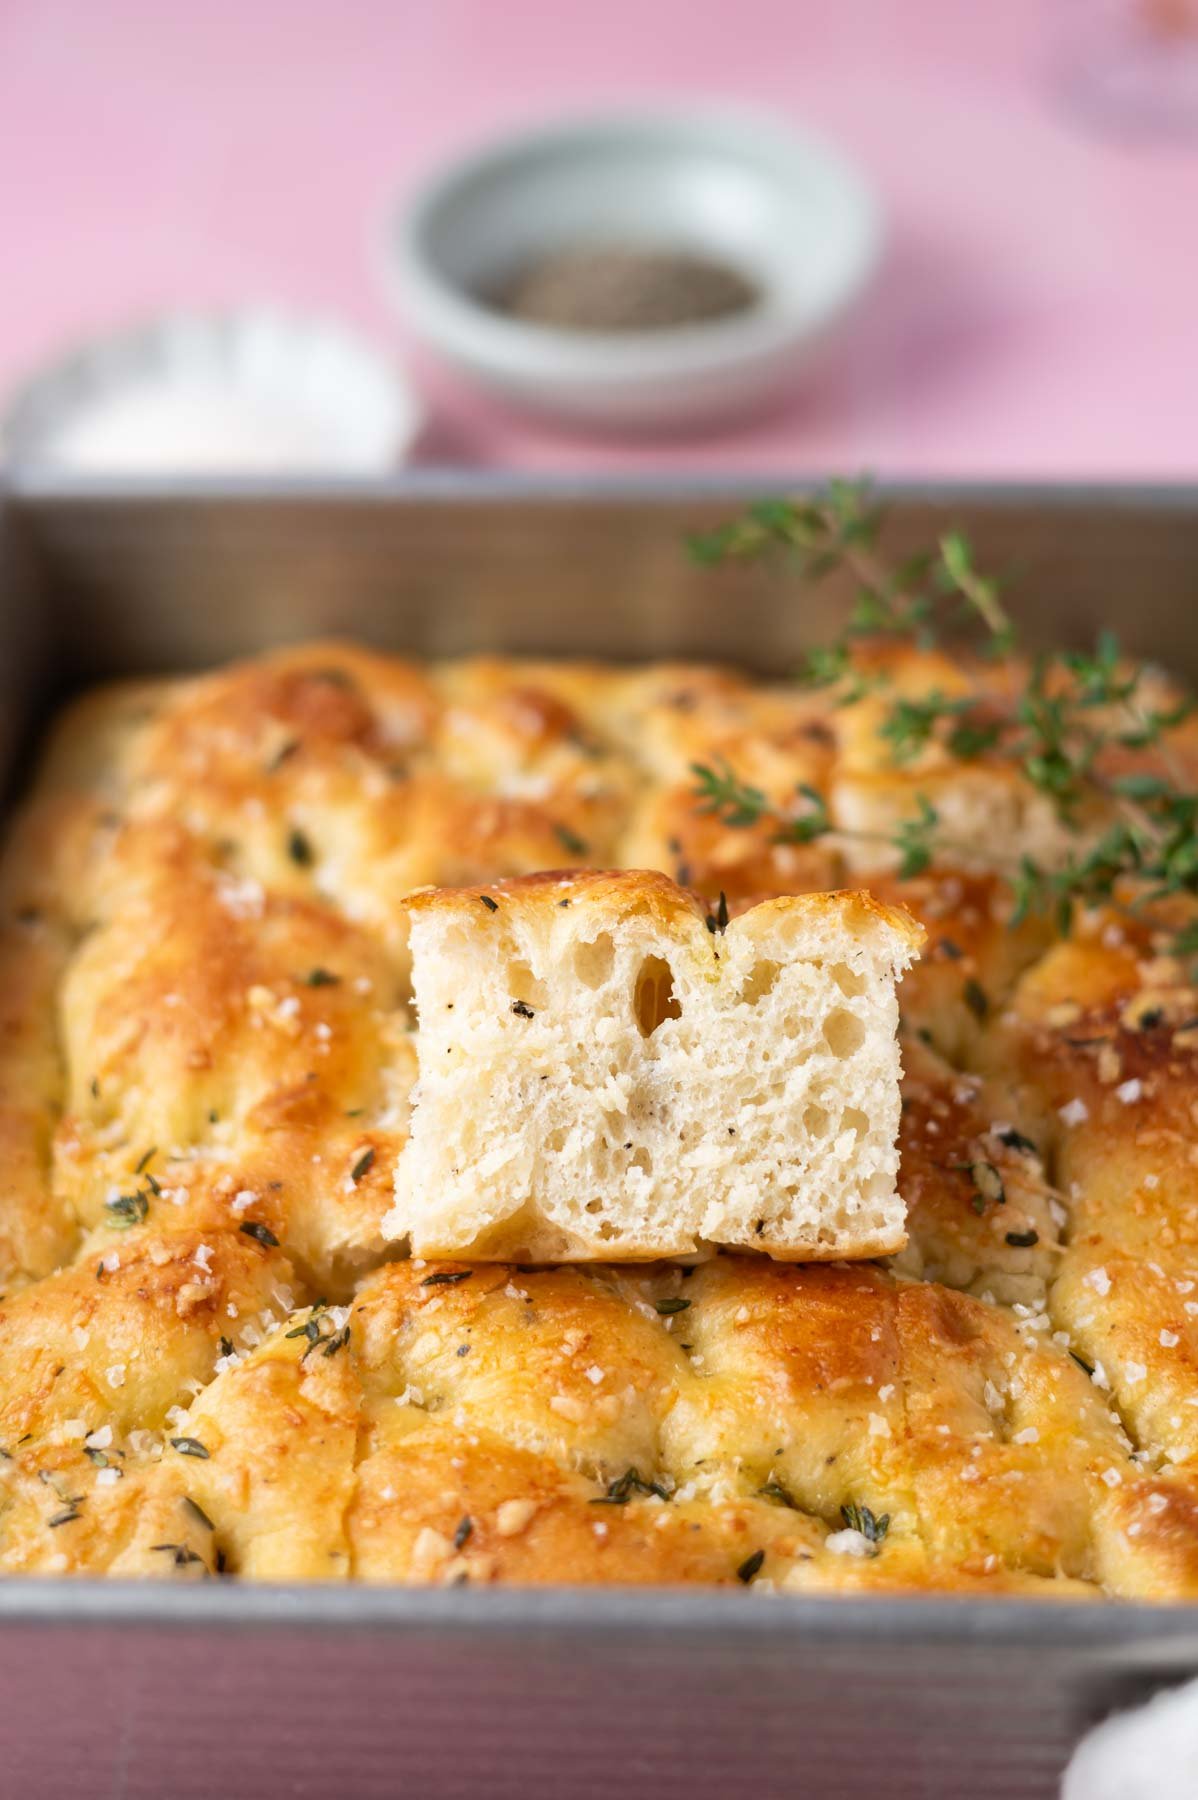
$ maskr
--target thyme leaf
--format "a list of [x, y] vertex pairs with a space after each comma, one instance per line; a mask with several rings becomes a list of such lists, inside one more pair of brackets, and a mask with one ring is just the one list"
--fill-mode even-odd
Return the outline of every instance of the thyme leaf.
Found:
[[121, 1194], [108, 1199], [104, 1202], [110, 1228], [118, 1230], [126, 1230], [145, 1221], [149, 1208], [149, 1195], [139, 1189], [131, 1195]]
[[669, 1492], [664, 1486], [643, 1478], [635, 1467], [630, 1467], [609, 1485], [604, 1495], [593, 1498], [589, 1503], [595, 1505], [615, 1505], [622, 1506], [628, 1504], [634, 1492], [655, 1496], [663, 1500], [669, 1500]]
[[244, 1221], [239, 1228], [242, 1233], [254, 1239], [265, 1247], [278, 1247], [279, 1240], [272, 1230], [263, 1223], [256, 1221]]
[[737, 1569], [736, 1573], [739, 1581], [744, 1585], [750, 1584], [762, 1567], [765, 1559], [765, 1553], [764, 1549], [758, 1549], [745, 1559]]
[[579, 835], [566, 825], [556, 821], [552, 827], [554, 834], [567, 854], [574, 857], [583, 858], [588, 854], [588, 847], [586, 843]]
[[287, 837], [287, 851], [291, 861], [299, 867], [308, 868], [315, 862], [315, 856], [310, 840], [300, 827], [292, 827]]
[[846, 1529], [857, 1531], [872, 1544], [877, 1545], [883, 1541], [890, 1527], [890, 1517], [888, 1513], [877, 1516], [868, 1506], [855, 1503], [841, 1505], [840, 1514]]

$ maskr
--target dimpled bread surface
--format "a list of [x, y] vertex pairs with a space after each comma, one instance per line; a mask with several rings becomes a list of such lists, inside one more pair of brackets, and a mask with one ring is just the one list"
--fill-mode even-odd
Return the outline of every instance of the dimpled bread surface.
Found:
[[[1146, 917], [1093, 913], [1064, 941], [1040, 920], [1011, 925], [1009, 898], [969, 857], [992, 831], [1044, 841], [1000, 763], [979, 758], [954, 812], [961, 863], [901, 880], [883, 850], [776, 842], [768, 823], [734, 829], [696, 808], [690, 764], [723, 760], [781, 807], [807, 782], [856, 830], [915, 809], [916, 780], [888, 774], [864, 710], [715, 668], [478, 661], [427, 667], [345, 645], [320, 643], [195, 678], [94, 693], [66, 714], [11, 829], [0, 876], [0, 1559], [4, 1572], [434, 1583], [697, 1583], [790, 1592], [902, 1592], [1185, 1599], [1198, 1590], [1198, 995]], [[929, 942], [900, 990], [904, 1067], [898, 1190], [908, 1212], [906, 1247], [877, 1263], [786, 1263], [755, 1255], [537, 1266], [405, 1255], [386, 1229], [418, 1071], [406, 897], [422, 886], [477, 888], [569, 867], [658, 870], [737, 918], [758, 902], [852, 886], [913, 914]], [[905, 693], [946, 686], [940, 658], [895, 659]], [[955, 788], [952, 769], [926, 769], [940, 805]]]

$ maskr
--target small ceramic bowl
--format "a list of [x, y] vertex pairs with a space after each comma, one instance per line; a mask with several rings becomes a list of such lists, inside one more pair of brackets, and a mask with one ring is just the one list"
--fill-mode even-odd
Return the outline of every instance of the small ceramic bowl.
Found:
[[422, 424], [422, 408], [412, 387], [386, 356], [358, 334], [335, 322], [260, 306], [215, 313], [172, 313], [88, 343], [33, 376], [11, 397], [0, 420], [0, 449], [16, 470], [54, 470], [103, 477], [218, 475], [365, 475], [384, 472], [405, 456]]
[[[745, 410], [800, 374], [865, 287], [879, 259], [881, 232], [878, 208], [863, 179], [829, 145], [759, 117], [704, 110], [682, 114], [622, 114], [550, 128], [505, 140], [456, 163], [392, 211], [385, 246], [389, 282], [416, 335], [447, 361], [511, 401], [583, 424], [617, 426], [666, 425]], [[759, 290], [758, 303], [742, 312], [698, 325], [622, 333], [567, 330], [526, 322], [499, 312], [485, 299], [546, 253], [592, 245], [683, 251], [733, 266]]]

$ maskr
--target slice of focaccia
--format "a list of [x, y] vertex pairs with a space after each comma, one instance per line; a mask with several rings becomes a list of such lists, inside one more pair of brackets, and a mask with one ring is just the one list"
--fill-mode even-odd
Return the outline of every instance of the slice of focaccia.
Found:
[[765, 901], [722, 928], [690, 894], [659, 873], [621, 872], [533, 876], [483, 888], [419, 891], [408, 900], [419, 1033], [419, 1072], [410, 1138], [397, 1166], [396, 1203], [384, 1227], [420, 1255], [547, 1261], [693, 1255], [718, 1246], [735, 1246], [789, 1259], [871, 1257], [896, 1251], [905, 1241], [903, 1204], [896, 1191], [900, 1072], [895, 981], [922, 941], [912, 918], [861, 893], [821, 893]]

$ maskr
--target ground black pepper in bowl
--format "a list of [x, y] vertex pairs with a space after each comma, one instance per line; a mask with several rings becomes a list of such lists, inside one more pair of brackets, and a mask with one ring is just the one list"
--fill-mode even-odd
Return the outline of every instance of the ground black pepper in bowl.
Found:
[[492, 307], [520, 320], [561, 329], [596, 333], [654, 331], [712, 322], [749, 310], [759, 302], [760, 290], [739, 269], [708, 257], [679, 250], [596, 245], [552, 251], [526, 265], [486, 299]]

